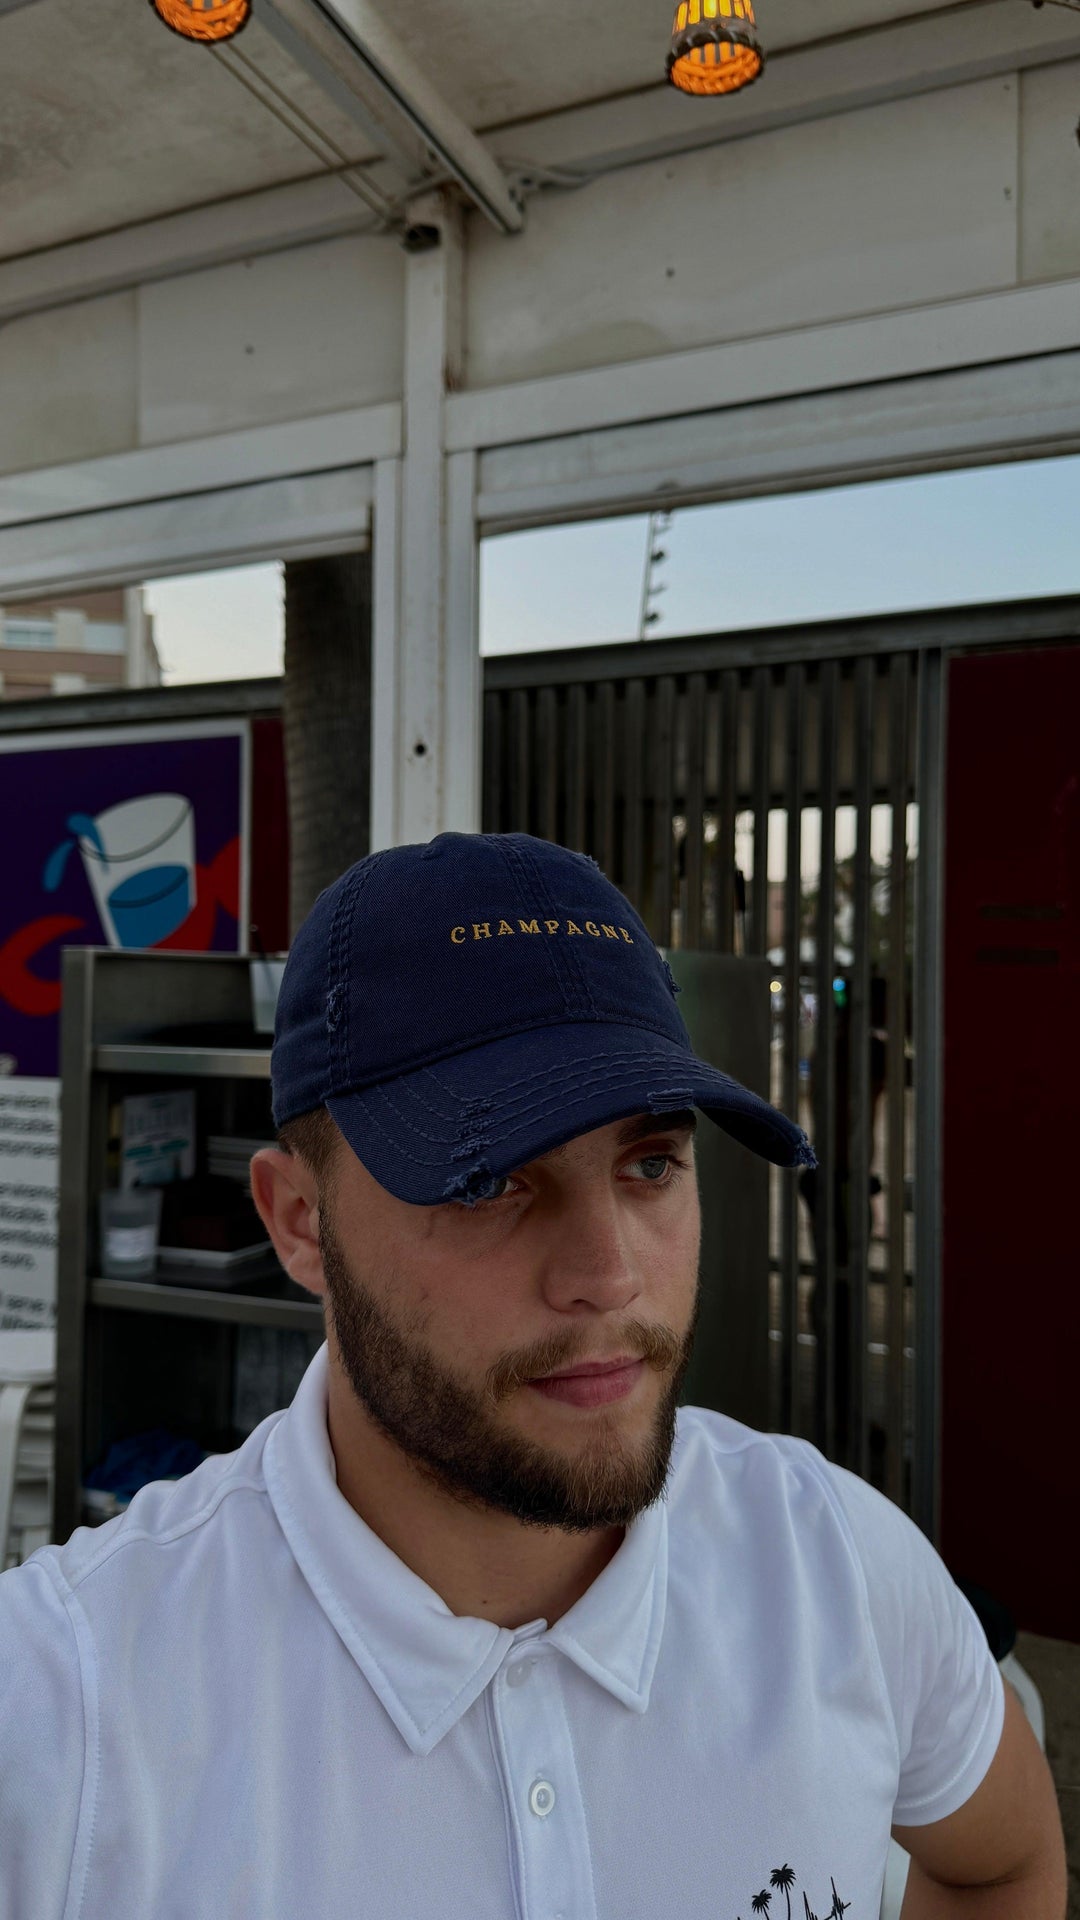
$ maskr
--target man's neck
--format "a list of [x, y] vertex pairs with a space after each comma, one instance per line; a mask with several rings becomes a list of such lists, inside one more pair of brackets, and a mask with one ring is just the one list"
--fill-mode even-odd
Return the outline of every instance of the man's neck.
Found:
[[459, 1616], [477, 1617], [514, 1630], [542, 1618], [550, 1627], [577, 1602], [613, 1558], [625, 1535], [623, 1527], [583, 1534], [527, 1525], [509, 1515], [464, 1504], [423, 1476], [357, 1405], [347, 1385], [331, 1375], [327, 1429], [336, 1460], [338, 1490], [375, 1534]]

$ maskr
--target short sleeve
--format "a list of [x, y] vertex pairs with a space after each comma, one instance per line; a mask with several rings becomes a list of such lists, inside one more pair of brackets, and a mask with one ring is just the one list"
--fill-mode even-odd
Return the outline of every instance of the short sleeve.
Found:
[[893, 1823], [920, 1827], [944, 1818], [965, 1804], [984, 1779], [996, 1753], [1004, 1723], [1005, 1686], [979, 1618], [925, 1535], [896, 1504], [848, 1470], [830, 1465], [865, 1574], [870, 1614], [897, 1733], [899, 1776]]
[[0, 1575], [0, 1920], [61, 1920], [66, 1904], [82, 1794], [85, 1751], [84, 1710], [78, 1644], [67, 1609], [48, 1566], [38, 1556]]

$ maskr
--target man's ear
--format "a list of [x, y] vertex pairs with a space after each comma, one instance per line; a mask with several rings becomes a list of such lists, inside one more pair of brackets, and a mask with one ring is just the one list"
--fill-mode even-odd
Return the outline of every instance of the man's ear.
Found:
[[325, 1293], [325, 1279], [319, 1242], [319, 1209], [317, 1183], [313, 1174], [296, 1156], [274, 1147], [258, 1150], [250, 1164], [251, 1191], [257, 1210], [284, 1269], [297, 1284], [322, 1297]]

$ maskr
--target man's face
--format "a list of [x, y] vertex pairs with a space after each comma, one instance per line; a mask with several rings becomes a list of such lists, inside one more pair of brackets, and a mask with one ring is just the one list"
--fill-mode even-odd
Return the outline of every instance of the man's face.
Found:
[[[692, 1147], [693, 1116], [645, 1116], [586, 1134], [506, 1179], [498, 1196], [469, 1209], [459, 1203], [420, 1208], [396, 1200], [375, 1182], [343, 1142], [320, 1196], [320, 1237], [330, 1346], [363, 1410], [425, 1477], [465, 1504], [503, 1511], [533, 1525], [579, 1531], [625, 1524], [662, 1493], [670, 1461], [678, 1393], [687, 1367], [697, 1311], [700, 1216]], [[628, 1368], [567, 1378], [575, 1368], [622, 1360]]]

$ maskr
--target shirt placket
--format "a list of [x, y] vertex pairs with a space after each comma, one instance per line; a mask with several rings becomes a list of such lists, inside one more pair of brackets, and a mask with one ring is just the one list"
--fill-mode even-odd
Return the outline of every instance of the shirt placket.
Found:
[[559, 1671], [561, 1657], [554, 1648], [525, 1644], [516, 1645], [495, 1677], [491, 1696], [503, 1782], [515, 1844], [520, 1920], [596, 1920], [591, 1858], [584, 1806]]

